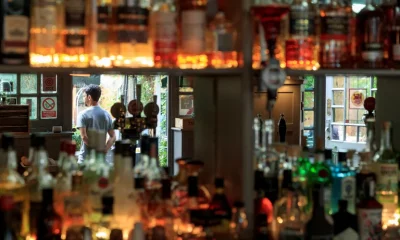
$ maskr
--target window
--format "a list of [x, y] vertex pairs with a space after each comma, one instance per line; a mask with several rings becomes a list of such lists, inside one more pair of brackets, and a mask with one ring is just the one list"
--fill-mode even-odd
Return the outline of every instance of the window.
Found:
[[368, 97], [375, 97], [377, 89], [377, 78], [369, 76], [327, 76], [326, 95], [327, 93], [327, 119], [329, 127], [328, 132], [328, 138], [334, 145], [341, 142], [352, 143], [362, 143], [366, 142], [366, 129], [364, 121], [364, 114], [367, 113], [363, 106], [364, 100]]
[[5, 73], [0, 75], [0, 93], [6, 97], [8, 104], [26, 104], [30, 106], [30, 120], [37, 120], [58, 119], [58, 111], [57, 100], [58, 96], [57, 85], [57, 74], [21, 74]]
[[302, 100], [303, 98], [303, 117], [302, 115], [303, 121], [303, 135], [307, 137], [307, 146], [311, 149], [314, 145], [314, 107], [315, 109], [314, 102], [314, 86], [315, 78], [312, 76], [306, 76], [304, 80], [303, 87]]
[[179, 116], [184, 117], [190, 117], [194, 116], [194, 99], [193, 90], [194, 92], [193, 86], [193, 82], [191, 78], [185, 77], [181, 77], [179, 81]]

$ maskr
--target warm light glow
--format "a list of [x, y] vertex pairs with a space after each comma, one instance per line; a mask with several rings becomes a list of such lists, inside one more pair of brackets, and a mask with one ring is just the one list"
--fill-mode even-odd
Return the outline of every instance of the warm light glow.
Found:
[[154, 66], [154, 62], [152, 57], [142, 57], [144, 56], [129, 58], [124, 58], [123, 56], [119, 55], [117, 56], [112, 56], [109, 58], [111, 66], [122, 67], [152, 67]]
[[36, 235], [28, 235], [26, 238], [26, 240], [36, 240]]
[[30, 55], [30, 62], [33, 67], [56, 67], [60, 65], [59, 58], [58, 54], [54, 54], [44, 55], [32, 53]]
[[395, 216], [391, 219], [387, 219], [389, 220], [386, 222], [382, 221], [383, 223], [382, 227], [384, 230], [388, 228], [389, 227], [395, 226], [399, 226], [400, 215], [398, 211], [393, 215]]
[[109, 233], [108, 233], [104, 231], [99, 231], [95, 234], [97, 239], [107, 239], [109, 237]]
[[61, 66], [64, 67], [87, 67], [89, 62], [88, 54], [63, 54], [60, 56], [61, 64], [62, 62]]
[[206, 68], [208, 65], [208, 59], [207, 55], [203, 54], [195, 55], [183, 54], [179, 54], [177, 58], [177, 64], [179, 68], [184, 69], [199, 69]]

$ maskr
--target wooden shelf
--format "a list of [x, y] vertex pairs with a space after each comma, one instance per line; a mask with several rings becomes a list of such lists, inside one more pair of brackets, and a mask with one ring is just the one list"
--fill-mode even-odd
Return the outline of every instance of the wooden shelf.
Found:
[[38, 67], [22, 66], [4, 65], [0, 65], [0, 73], [44, 73], [85, 74], [143, 74], [156, 75], [160, 74], [180, 76], [237, 76], [242, 74], [244, 68], [218, 69], [209, 68], [203, 69], [187, 69], [165, 68], [98, 68], [94, 67], [82, 68], [73, 68], [51, 67]]

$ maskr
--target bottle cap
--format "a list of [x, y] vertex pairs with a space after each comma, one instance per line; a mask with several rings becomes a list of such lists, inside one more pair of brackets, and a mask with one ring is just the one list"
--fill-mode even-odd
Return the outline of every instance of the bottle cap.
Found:
[[110, 235], [109, 239], [112, 240], [123, 240], [123, 233], [121, 229], [112, 229], [110, 233]]
[[329, 160], [327, 159], [332, 160], [332, 149], [325, 149], [324, 152], [325, 159], [327, 160]]
[[191, 197], [197, 197], [198, 195], [198, 178], [195, 176], [189, 176], [188, 179], [188, 196]]
[[215, 188], [224, 188], [224, 178], [216, 178], [214, 184], [215, 184]]
[[137, 189], [144, 189], [145, 183], [145, 179], [142, 177], [138, 177], [134, 178], [134, 188]]
[[122, 143], [123, 145], [122, 141], [116, 141], [115, 144], [114, 155], [118, 155], [116, 154], [122, 155]]
[[162, 186], [162, 199], [170, 199], [171, 197], [171, 180], [169, 179], [163, 179], [161, 180]]
[[7, 133], [3, 133], [5, 134], [2, 134], [1, 141], [1, 148], [5, 151], [6, 151], [10, 148], [13, 148], [14, 146], [14, 138], [11, 134]]
[[185, 165], [187, 161], [189, 161], [193, 159], [189, 157], [181, 157], [183, 158], [178, 158], [174, 161], [179, 165]]
[[234, 207], [239, 208], [244, 208], [245, 204], [244, 206], [244, 202], [240, 201], [235, 201], [233, 205]]
[[342, 200], [342, 199], [338, 201], [338, 205], [340, 210], [342, 210], [347, 211], [348, 205], [348, 201], [346, 200]]
[[338, 152], [338, 161], [341, 162], [346, 162], [347, 158], [347, 153], [345, 152]]
[[12, 210], [14, 204], [14, 200], [12, 195], [2, 195], [4, 196], [0, 196], [0, 209], [4, 211], [7, 211]]

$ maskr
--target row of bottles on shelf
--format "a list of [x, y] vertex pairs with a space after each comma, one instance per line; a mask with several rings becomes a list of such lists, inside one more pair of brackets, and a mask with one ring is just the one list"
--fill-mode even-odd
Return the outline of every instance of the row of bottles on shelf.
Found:
[[200, 160], [178, 159], [179, 173], [173, 178], [169, 177], [164, 168], [159, 166], [157, 147], [159, 139], [146, 136], [142, 136], [140, 143], [141, 152], [139, 160], [133, 158], [136, 147], [129, 141], [116, 141], [113, 162], [107, 162], [104, 155], [105, 133], [88, 130], [91, 134], [89, 141], [93, 142], [84, 162], [77, 162], [75, 156], [76, 144], [72, 141], [63, 142], [57, 163], [49, 162], [45, 147], [45, 139], [42, 135], [32, 134], [29, 158], [24, 160], [25, 170], [21, 176], [17, 171], [17, 162], [13, 135], [3, 134], [1, 141], [0, 160], [0, 239], [36, 239], [40, 240], [69, 239], [107, 239], [120, 240], [124, 239], [137, 240], [151, 239], [155, 240], [176, 239], [203, 239], [213, 234], [220, 239], [237, 239], [247, 226], [247, 220], [243, 202], [235, 202], [232, 207], [224, 193], [224, 178], [215, 178], [215, 192], [212, 196], [205, 186], [199, 184], [198, 176], [204, 164]]
[[323, 139], [318, 139], [315, 151], [312, 154], [306, 146], [306, 137], [302, 139], [303, 147], [271, 144], [275, 132], [272, 120], [266, 120], [263, 124], [257, 117], [254, 121], [255, 138], [254, 161], [256, 165], [255, 180], [255, 189], [257, 196], [255, 203], [255, 213], [267, 216], [267, 221], [257, 222], [264, 219], [256, 219], [255, 226], [270, 225], [272, 230], [269, 234], [277, 234], [277, 239], [307, 239], [399, 239], [398, 189], [399, 177], [399, 167], [398, 156], [393, 149], [391, 144], [391, 125], [388, 121], [383, 123], [381, 135], [380, 148], [376, 150], [375, 135], [375, 120], [367, 119], [367, 129], [368, 139], [364, 150], [358, 152], [351, 150], [344, 152], [323, 148]]
[[252, 11], [261, 26], [257, 29], [258, 35], [253, 46], [253, 67], [259, 67], [263, 65], [263, 61], [267, 60], [265, 56], [272, 58], [277, 58], [280, 62], [281, 67], [304, 70], [315, 70], [319, 68], [398, 68], [400, 64], [400, 6], [398, 1], [392, 0], [383, 0], [379, 6], [376, 1], [366, 0], [366, 5], [359, 13], [352, 12], [352, 2], [343, 0], [331, 0], [316, 4], [309, 0], [295, 0], [293, 1], [271, 1], [267, 4], [261, 3], [253, 7]]
[[[101, 67], [165, 67], [198, 68], [212, 67], [219, 68], [230, 68], [238, 66], [238, 58], [235, 50], [236, 30], [221, 11], [211, 18], [206, 15], [207, 0], [193, 1], [183, 0], [177, 1], [177, 7], [173, 0], [156, 0], [124, 1], [104, 0], [100, 1], [88, 0], [69, 0], [61, 1], [57, 0], [35, 1], [24, 0], [22, 1], [5, 1], [0, 9], [2, 15], [0, 24], [3, 32], [2, 38], [1, 59], [2, 64], [29, 64], [36, 67], [86, 67], [90, 66]], [[178, 6], [179, 12], [175, 12]]]

